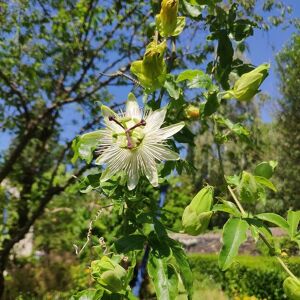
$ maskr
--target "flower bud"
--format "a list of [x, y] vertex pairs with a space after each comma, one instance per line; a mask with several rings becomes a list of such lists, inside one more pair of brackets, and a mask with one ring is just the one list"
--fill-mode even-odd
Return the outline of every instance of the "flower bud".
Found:
[[114, 293], [118, 292], [125, 288], [126, 277], [127, 275], [126, 270], [107, 256], [103, 256], [100, 260], [96, 260], [91, 262], [92, 277], [104, 288]]
[[189, 105], [185, 110], [186, 117], [189, 119], [193, 120], [197, 120], [199, 118], [200, 114], [199, 107], [193, 105]]
[[182, 223], [184, 231], [189, 234], [193, 235], [197, 235], [204, 232], [207, 229], [212, 213], [210, 210], [213, 202], [213, 188], [210, 186], [208, 186], [202, 189], [201, 189], [199, 193], [195, 196], [191, 202], [185, 209], [182, 218]]
[[262, 64], [253, 70], [249, 72], [242, 75], [235, 83], [233, 89], [226, 92], [225, 93], [222, 97], [224, 99], [236, 98], [237, 100], [242, 101], [248, 101], [252, 99], [258, 91], [259, 88], [262, 83], [266, 77], [267, 77], [270, 66], [269, 64]]
[[166, 48], [166, 41], [158, 44], [154, 41], [147, 46], [146, 51], [144, 55], [143, 60], [139, 60], [132, 63], [130, 69], [133, 74], [137, 76], [142, 86], [152, 91], [160, 87], [164, 84], [166, 77], [167, 71], [166, 64], [164, 60], [164, 55]]
[[291, 277], [289, 277], [285, 279], [283, 284], [283, 288], [286, 295], [289, 300], [300, 300], [300, 284], [299, 280], [296, 279]]
[[176, 28], [177, 23], [177, 19], [178, 7], [179, 0], [163, 0], [161, 4], [161, 9], [160, 13], [156, 17], [156, 21], [161, 35], [164, 37], [172, 36]]

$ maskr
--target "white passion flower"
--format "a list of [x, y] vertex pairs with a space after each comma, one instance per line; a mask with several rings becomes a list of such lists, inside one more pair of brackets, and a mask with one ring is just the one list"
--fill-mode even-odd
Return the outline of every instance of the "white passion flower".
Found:
[[161, 129], [166, 115], [166, 107], [160, 109], [155, 111], [147, 111], [143, 112], [139, 107], [134, 95], [130, 92], [126, 106], [126, 111], [117, 114], [107, 107], [102, 105], [102, 111], [104, 118], [105, 129], [101, 129], [101, 137], [99, 141], [98, 148], [99, 157], [95, 160], [97, 165], [106, 165], [106, 169], [101, 178], [102, 182], [109, 180], [112, 176], [121, 171], [125, 172], [127, 176], [127, 185], [129, 190], [133, 190], [137, 185], [141, 175], [145, 175], [153, 186], [158, 186], [157, 162], [168, 160], [179, 160], [179, 154], [170, 150], [166, 144], [166, 140], [182, 129], [184, 126], [184, 121]]

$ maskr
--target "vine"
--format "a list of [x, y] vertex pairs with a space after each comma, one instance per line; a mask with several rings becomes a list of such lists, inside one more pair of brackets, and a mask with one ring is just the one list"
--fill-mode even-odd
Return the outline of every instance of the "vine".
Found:
[[[220, 212], [228, 213], [229, 217], [223, 228], [223, 244], [219, 257], [219, 265], [222, 270], [229, 268], [234, 261], [240, 246], [247, 238], [248, 230], [255, 240], [261, 239], [286, 272], [288, 276], [284, 283], [285, 294], [291, 299], [299, 299], [300, 289], [299, 279], [291, 272], [280, 256], [282, 251], [274, 246], [271, 232], [266, 224], [272, 223], [286, 231], [292, 241], [296, 241], [300, 246], [300, 234], [298, 230], [300, 212], [288, 211], [287, 219], [272, 213], [264, 213], [253, 215], [245, 210], [242, 203], [252, 203], [258, 201], [265, 201], [267, 189], [277, 191], [270, 179], [275, 171], [276, 165], [274, 161], [260, 163], [253, 172], [243, 171], [238, 175], [226, 176], [221, 155], [221, 145], [226, 143], [228, 139], [250, 139], [250, 133], [244, 125], [232, 122], [226, 115], [223, 108], [231, 98], [246, 104], [259, 92], [259, 87], [267, 77], [270, 65], [266, 63], [256, 67], [234, 58], [233, 44], [241, 42], [253, 33], [253, 27], [257, 26], [253, 21], [239, 18], [237, 12], [238, 5], [234, 3], [229, 7], [219, 4], [220, 1], [182, 1], [180, 10], [179, 0], [162, 0], [160, 12], [155, 17], [156, 27], [153, 38], [146, 47], [142, 59], [132, 62], [130, 70], [136, 79], [124, 73], [102, 74], [109, 76], [122, 76], [141, 86], [146, 100], [151, 93], [152, 97], [141, 109], [134, 94], [129, 93], [124, 112], [115, 112], [105, 105], [101, 106], [103, 118], [103, 127], [96, 131], [84, 134], [73, 141], [74, 161], [78, 158], [84, 159], [88, 164], [94, 161], [99, 168], [99, 173], [87, 175], [83, 182], [84, 191], [99, 190], [107, 197], [112, 200], [113, 206], [123, 218], [122, 235], [116, 239], [107, 252], [107, 246], [101, 242], [105, 249], [101, 258], [91, 262], [91, 275], [94, 280], [94, 287], [75, 294], [72, 299], [134, 299], [130, 283], [137, 260], [146, 248], [149, 253], [147, 272], [154, 286], [157, 298], [162, 300], [175, 299], [178, 293], [178, 280], [182, 280], [188, 299], [192, 299], [193, 291], [193, 278], [187, 257], [180, 243], [170, 238], [163, 221], [163, 213], [159, 207], [157, 198], [160, 183], [167, 182], [169, 174], [175, 169], [180, 174], [184, 168], [188, 173], [191, 169], [188, 162], [180, 159], [179, 148], [181, 143], [192, 143], [193, 135], [189, 127], [195, 119], [208, 130], [212, 129], [216, 144], [221, 176], [226, 186], [213, 187], [208, 184], [202, 188], [185, 209], [182, 218], [182, 226], [185, 233], [197, 235], [206, 231], [213, 214]], [[187, 69], [176, 75], [170, 74], [176, 55], [175, 39], [179, 36], [186, 26], [186, 16], [178, 16], [182, 10], [188, 17], [197, 21], [207, 21], [210, 33], [208, 39], [216, 43], [216, 58], [208, 64], [206, 72], [199, 69]], [[186, 90], [194, 89], [202, 96], [193, 101], [186, 100]], [[89, 243], [93, 224], [99, 214], [91, 221], [86, 242], [78, 253], [82, 252]], [[172, 61], [168, 66], [166, 56], [169, 52]], [[239, 78], [232, 84], [231, 74]], [[220, 192], [218, 198], [214, 195], [217, 187]], [[163, 100], [167, 100], [166, 106], [161, 107]], [[170, 39], [171, 51], [167, 48]], [[228, 197], [228, 192], [232, 196], [233, 202]], [[155, 92], [160, 89], [157, 99]], [[164, 97], [165, 90], [168, 95]]]

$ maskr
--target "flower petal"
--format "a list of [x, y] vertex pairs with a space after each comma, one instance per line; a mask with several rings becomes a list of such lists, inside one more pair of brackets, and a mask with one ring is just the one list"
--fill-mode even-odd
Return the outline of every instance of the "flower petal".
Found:
[[139, 180], [139, 173], [137, 157], [137, 153], [133, 153], [135, 154], [131, 156], [131, 160], [129, 164], [128, 163], [127, 177], [128, 175], [127, 185], [129, 190], [133, 190], [137, 185]]
[[146, 125], [144, 129], [144, 132], [147, 133], [151, 132], [160, 128], [162, 125], [164, 121], [167, 109], [167, 107], [165, 107], [160, 109], [149, 113], [149, 114], [146, 118]]
[[168, 126], [160, 129], [157, 133], [157, 134], [162, 140], [167, 139], [175, 134], [181, 130], [185, 125], [185, 123], [183, 122], [179, 122], [179, 123]]
[[103, 116], [108, 118], [108, 117], [112, 116], [115, 117], [119, 116], [116, 113], [107, 106], [105, 105], [101, 105], [101, 111]]
[[142, 150], [144, 151], [140, 151], [140, 158], [142, 161], [142, 170], [145, 175], [151, 184], [155, 187], [159, 186], [158, 185], [158, 176], [156, 163], [154, 158], [149, 155], [148, 154], [146, 149], [146, 151]]
[[126, 111], [125, 115], [128, 117], [130, 117], [136, 119], [142, 119], [142, 114], [138, 104], [135, 95], [131, 93], [129, 93], [127, 102], [126, 103]]
[[158, 144], [156, 145], [151, 145], [148, 147], [148, 151], [155, 159], [160, 161], [167, 160], [177, 160], [180, 158], [179, 154], [171, 150], [167, 147], [163, 145]]

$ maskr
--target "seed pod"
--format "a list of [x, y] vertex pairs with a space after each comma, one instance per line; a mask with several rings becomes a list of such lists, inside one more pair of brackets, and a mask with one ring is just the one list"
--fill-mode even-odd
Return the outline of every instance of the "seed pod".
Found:
[[189, 234], [193, 235], [197, 235], [204, 232], [207, 229], [212, 213], [210, 210], [212, 206], [213, 200], [213, 188], [210, 186], [208, 186], [202, 189], [201, 189], [199, 193], [195, 196], [191, 202], [185, 209], [182, 218], [182, 223], [184, 231]]
[[92, 270], [91, 274], [94, 279], [104, 288], [114, 293], [119, 291], [125, 288], [126, 277], [127, 275], [126, 270], [118, 264], [113, 261], [107, 256], [104, 256], [99, 260], [92, 261], [91, 266], [91, 270]]
[[167, 72], [166, 64], [164, 60], [164, 55], [166, 48], [166, 41], [158, 44], [154, 41], [147, 46], [146, 51], [144, 55], [143, 60], [139, 60], [132, 63], [130, 69], [132, 73], [138, 77], [140, 84], [151, 91], [155, 90], [163, 85], [165, 81]]
[[295, 278], [289, 277], [284, 280], [283, 287], [285, 293], [289, 300], [300, 300], [300, 283]]
[[266, 77], [267, 77], [270, 66], [269, 64], [262, 64], [253, 70], [249, 72], [242, 75], [235, 83], [233, 89], [226, 92], [222, 97], [224, 99], [236, 98], [237, 100], [242, 101], [248, 101], [252, 99], [258, 91], [259, 88], [262, 83]]

